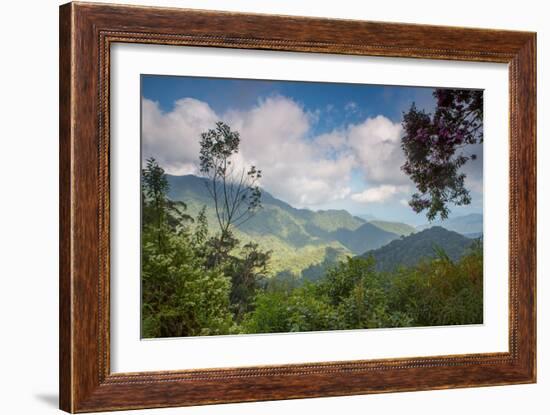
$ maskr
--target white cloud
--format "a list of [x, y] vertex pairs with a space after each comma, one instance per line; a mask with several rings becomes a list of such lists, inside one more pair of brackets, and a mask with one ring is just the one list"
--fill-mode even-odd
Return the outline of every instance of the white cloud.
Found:
[[185, 98], [175, 102], [173, 110], [169, 112], [162, 112], [158, 103], [147, 99], [142, 99], [142, 126], [143, 154], [144, 158], [155, 157], [168, 173], [179, 175], [197, 172], [196, 164], [200, 147], [199, 142], [201, 133], [214, 125], [219, 118], [207, 103], [189, 98]]
[[143, 125], [144, 157], [154, 156], [168, 173], [176, 174], [197, 173], [200, 133], [210, 128], [220, 119], [228, 122], [232, 129], [239, 131], [241, 138], [240, 151], [233, 163], [240, 167], [254, 165], [263, 170], [262, 186], [275, 196], [297, 206], [309, 207], [345, 198], [352, 192], [349, 186], [351, 171], [357, 160], [345, 151], [331, 157], [327, 156], [326, 148], [317, 144], [315, 138], [309, 137], [314, 117], [293, 100], [283, 97], [272, 97], [261, 101], [254, 107], [246, 111], [231, 111], [222, 115], [217, 114], [205, 103], [192, 99], [179, 100], [172, 111], [165, 113], [161, 112], [157, 103], [143, 99]]
[[[400, 145], [402, 130], [400, 125], [383, 116], [368, 118], [358, 124], [352, 124], [330, 132], [316, 136], [311, 133], [319, 115], [307, 111], [294, 100], [281, 96], [274, 96], [259, 101], [254, 107], [246, 110], [231, 110], [223, 114], [218, 114], [206, 103], [195, 99], [187, 98], [176, 101], [172, 110], [163, 113], [158, 103], [143, 98], [143, 157], [155, 157], [169, 174], [198, 174], [199, 134], [213, 127], [218, 120], [226, 121], [233, 130], [239, 131], [241, 138], [240, 152], [234, 157], [233, 163], [238, 169], [254, 165], [263, 171], [261, 185], [276, 197], [280, 198], [295, 206], [313, 208], [317, 206], [345, 199], [363, 203], [380, 203], [407, 191], [410, 181], [400, 168], [405, 160]], [[354, 171], [361, 174], [370, 187], [360, 193], [352, 193], [352, 175]]]
[[367, 181], [374, 184], [405, 184], [410, 182], [407, 176], [400, 169], [404, 162], [404, 155], [400, 146], [400, 141], [402, 133], [402, 126], [398, 123], [394, 123], [386, 117], [380, 115], [373, 118], [366, 119], [363, 123], [350, 126], [347, 132], [348, 137], [347, 141], [349, 146], [353, 151], [357, 158], [359, 168], [361, 168]]
[[379, 203], [384, 202], [390, 199], [394, 196], [400, 193], [407, 192], [408, 190], [408, 186], [382, 185], [376, 187], [372, 187], [362, 192], [353, 194], [351, 195], [351, 199], [357, 202], [364, 203]]
[[283, 97], [272, 97], [262, 101], [255, 107], [248, 111], [234, 111], [227, 114], [227, 119], [231, 126], [240, 132], [242, 138], [241, 151], [242, 157], [248, 162], [256, 165], [263, 170], [262, 185], [277, 197], [297, 206], [312, 206], [344, 198], [349, 194], [348, 183], [355, 159], [347, 154], [340, 154], [334, 158], [329, 158], [312, 137], [308, 137], [314, 120], [302, 107], [293, 100]]

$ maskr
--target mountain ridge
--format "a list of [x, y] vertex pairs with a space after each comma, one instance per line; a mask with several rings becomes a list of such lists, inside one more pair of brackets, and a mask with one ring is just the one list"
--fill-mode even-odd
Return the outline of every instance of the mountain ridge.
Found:
[[[472, 242], [476, 232], [466, 235], [433, 224], [425, 229], [419, 229], [403, 223], [377, 220], [368, 221], [346, 211], [334, 209], [317, 211], [301, 208], [296, 208], [285, 202], [262, 190], [262, 207], [253, 218], [234, 231], [242, 243], [257, 242], [262, 250], [272, 250], [272, 275], [284, 274], [312, 278], [333, 263], [348, 256], [364, 256], [373, 255], [378, 262], [377, 269], [385, 270], [392, 268], [395, 264], [412, 265], [419, 257], [434, 257], [434, 243], [442, 248], [452, 260], [458, 259]], [[204, 178], [192, 175], [177, 176], [167, 175], [169, 186], [168, 196], [171, 200], [186, 202], [188, 213], [195, 217], [203, 206], [207, 207], [206, 213], [211, 233], [216, 233], [217, 227], [212, 200], [206, 189]], [[478, 223], [480, 219], [474, 216], [470, 222]]]
[[[399, 238], [399, 234], [389, 232], [343, 210], [334, 209], [318, 211], [296, 208], [285, 202], [262, 190], [262, 208], [248, 221], [236, 230], [237, 236], [244, 242], [254, 241], [258, 243], [262, 249], [273, 251], [274, 272], [289, 271], [299, 275], [303, 269], [324, 262], [327, 252], [331, 252], [331, 258], [342, 258], [347, 255], [358, 255], [366, 250], [378, 248], [392, 240]], [[186, 202], [188, 213], [195, 217], [203, 206], [207, 206], [207, 217], [212, 233], [216, 233], [216, 219], [211, 198], [206, 189], [204, 178], [192, 175], [177, 176], [167, 175], [169, 186], [168, 196], [171, 200]]]
[[376, 263], [377, 270], [382, 271], [393, 271], [400, 266], [411, 266], [415, 265], [420, 261], [426, 258], [436, 258], [439, 254], [438, 250], [442, 250], [452, 261], [458, 261], [476, 241], [466, 237], [456, 232], [448, 230], [439, 226], [435, 226], [416, 233], [394, 240], [382, 247], [365, 252], [361, 256], [366, 258], [373, 257]]
[[418, 226], [416, 231], [421, 231], [435, 226], [439, 226], [451, 231], [459, 233], [463, 235], [469, 234], [474, 235], [483, 233], [483, 215], [478, 213], [470, 213], [470, 214], [449, 218], [444, 221], [440, 220], [430, 223]]
[[415, 227], [404, 223], [391, 221], [381, 220], [371, 220], [368, 222], [378, 227], [389, 232], [395, 233], [399, 235], [403, 235], [407, 236], [417, 231]]

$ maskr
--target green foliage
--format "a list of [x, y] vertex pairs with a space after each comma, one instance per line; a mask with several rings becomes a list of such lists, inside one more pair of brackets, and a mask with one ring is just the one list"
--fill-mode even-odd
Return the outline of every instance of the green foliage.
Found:
[[186, 216], [175, 209], [166, 196], [168, 186], [163, 169], [151, 158], [143, 172], [143, 193], [142, 260], [142, 337], [165, 337], [219, 334], [226, 333], [231, 328], [232, 320], [229, 308], [230, 281], [225, 277], [221, 269], [216, 267], [206, 267], [206, 234], [207, 224], [204, 214], [198, 217], [195, 234], [190, 235], [187, 227], [180, 224]]
[[143, 223], [156, 229], [157, 235], [157, 243], [161, 246], [163, 242], [163, 238], [166, 231], [165, 226], [177, 232], [184, 230], [188, 223], [194, 220], [186, 212], [187, 207], [185, 203], [181, 201], [172, 201], [167, 196], [170, 186], [167, 180], [164, 170], [158, 164], [154, 158], [149, 158], [146, 163], [146, 168], [142, 170], [142, 217]]
[[246, 316], [242, 326], [243, 333], [252, 333], [297, 332], [331, 330], [336, 328], [336, 315], [326, 296], [322, 292], [317, 285], [307, 282], [301, 286], [290, 290], [286, 287], [271, 288], [258, 294], [254, 311]]
[[[143, 205], [142, 228], [142, 305], [143, 323], [142, 334], [146, 337], [188, 336], [216, 334], [226, 334], [235, 329], [235, 325], [250, 308], [260, 283], [267, 271], [270, 254], [259, 249], [258, 244], [249, 242], [240, 247], [240, 242], [232, 231], [247, 221], [261, 205], [260, 200], [261, 192], [256, 183], [262, 173], [253, 166], [248, 170], [236, 175], [230, 157], [238, 152], [239, 134], [222, 123], [217, 123], [216, 128], [202, 134], [200, 156], [201, 170], [209, 179], [205, 184], [215, 208], [215, 218], [219, 226], [217, 234], [209, 235], [207, 208], [203, 204], [194, 221], [187, 213], [186, 203], [172, 201], [167, 196], [170, 187], [164, 171], [154, 159], [150, 159], [142, 173], [142, 201]], [[196, 222], [193, 230], [188, 222]]]
[[258, 295], [255, 302], [255, 311], [247, 315], [244, 320], [242, 326], [243, 333], [277, 333], [290, 331], [290, 325], [291, 311], [287, 304], [288, 300], [287, 294], [283, 289], [271, 292], [263, 292]]
[[250, 242], [243, 246], [238, 256], [232, 256], [224, 268], [226, 275], [230, 277], [232, 285], [230, 297], [233, 312], [237, 321], [240, 321], [245, 313], [251, 310], [253, 301], [260, 284], [266, 277], [271, 252], [264, 252], [259, 249], [257, 244]]
[[378, 248], [399, 237], [397, 234], [388, 232], [370, 223], [365, 223], [353, 230], [342, 228], [332, 232], [318, 232], [318, 236], [331, 240], [337, 240], [354, 253], [362, 253], [368, 250]]
[[472, 324], [479, 324], [483, 322], [483, 259], [481, 243], [477, 242], [471, 249], [469, 253], [457, 262], [453, 262], [445, 255], [441, 253], [437, 258], [430, 261], [425, 260], [413, 268], [401, 268], [394, 277], [390, 303], [392, 308], [401, 310], [413, 319], [415, 325], [422, 326]]
[[142, 186], [144, 195], [151, 201], [152, 208], [156, 209], [158, 214], [164, 208], [166, 201], [166, 197], [169, 187], [164, 170], [158, 164], [154, 158], [151, 158], [146, 161], [146, 167], [142, 172]]
[[247, 315], [241, 328], [245, 333], [260, 333], [400, 327], [405, 327], [483, 323], [483, 261], [481, 244], [477, 243], [459, 262], [454, 262], [441, 251], [438, 258], [423, 261], [415, 267], [403, 268], [393, 274], [376, 272], [373, 258], [349, 258], [328, 271], [325, 278], [316, 283], [307, 282], [297, 288], [279, 283], [257, 295], [254, 311]]
[[320, 279], [324, 276], [328, 269], [334, 265], [339, 261], [344, 259], [348, 257], [343, 250], [331, 247], [327, 247], [325, 250], [325, 255], [323, 261], [319, 263], [310, 265], [308, 268], [304, 269], [301, 273], [301, 278], [307, 280], [312, 281], [316, 281]]
[[191, 243], [187, 235], [170, 235], [165, 241], [164, 250], [159, 250], [153, 233], [144, 231], [142, 243], [142, 315], [143, 322], [142, 337], [171, 337], [224, 334], [230, 330], [232, 322], [229, 306], [230, 282], [219, 268], [207, 269], [202, 258], [196, 255], [198, 248]]
[[256, 210], [261, 209], [261, 192], [258, 182], [262, 175], [261, 171], [252, 165], [248, 170], [235, 170], [235, 165], [232, 157], [238, 153], [240, 141], [239, 133], [231, 130], [229, 126], [221, 122], [217, 122], [215, 128], [201, 134], [200, 147], [200, 170], [208, 179], [205, 183], [214, 205], [216, 216], [220, 229], [220, 236], [222, 240], [232, 228], [240, 226], [252, 218]]
[[359, 218], [352, 216], [345, 210], [325, 210], [323, 211], [319, 211], [312, 215], [311, 223], [322, 231], [332, 232], [342, 228], [352, 230], [359, 228], [364, 222]]
[[354, 258], [348, 258], [344, 261], [340, 262], [338, 266], [331, 269], [327, 272], [326, 278], [323, 282], [323, 286], [329, 297], [333, 305], [337, 305], [350, 296], [352, 292], [358, 285], [362, 281], [373, 278], [374, 272], [374, 261], [370, 258], [366, 259], [358, 257]]

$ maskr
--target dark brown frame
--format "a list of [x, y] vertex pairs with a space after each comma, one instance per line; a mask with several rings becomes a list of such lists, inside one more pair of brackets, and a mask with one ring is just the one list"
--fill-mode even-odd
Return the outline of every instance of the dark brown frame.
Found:
[[[536, 322], [535, 318], [536, 224], [536, 33], [341, 20], [78, 3], [70, 3], [60, 7], [60, 408], [69, 412], [82, 412], [328, 396], [536, 382]], [[110, 373], [109, 344], [109, 68], [110, 44], [120, 42], [294, 51], [324, 53], [508, 63], [510, 92], [510, 241], [509, 299], [510, 311], [509, 352], [398, 359], [312, 363], [275, 366], [137, 373]]]

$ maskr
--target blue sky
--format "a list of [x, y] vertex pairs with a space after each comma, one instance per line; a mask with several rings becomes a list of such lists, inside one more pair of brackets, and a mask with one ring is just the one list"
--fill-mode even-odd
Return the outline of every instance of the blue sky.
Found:
[[[403, 111], [410, 107], [411, 102], [416, 102], [417, 106], [429, 109], [434, 107], [433, 88], [418, 88], [336, 83], [300, 82], [190, 77], [160, 76], [143, 76], [142, 87], [143, 96], [154, 101], [158, 101], [163, 111], [172, 111], [175, 101], [183, 97], [190, 97], [207, 102], [218, 113], [223, 113], [232, 108], [246, 109], [255, 105], [259, 98], [272, 95], [279, 95], [293, 98], [309, 110], [332, 108], [331, 116], [320, 119], [316, 128], [319, 133], [347, 122], [359, 121], [361, 117], [374, 116], [382, 114], [395, 122], [400, 122]], [[350, 112], [344, 107], [352, 101], [358, 105], [358, 112]]]
[[[254, 164], [264, 171], [263, 188], [294, 206], [314, 209], [345, 209], [354, 214], [370, 214], [382, 219], [418, 224], [427, 222], [423, 214], [417, 215], [405, 203], [414, 191], [414, 184], [399, 170], [404, 157], [399, 146], [402, 113], [413, 103], [431, 113], [435, 105], [432, 88], [329, 83], [277, 81], [142, 75], [142, 133], [144, 157], [154, 156], [170, 174], [196, 174], [200, 133], [213, 126], [217, 120], [222, 120], [241, 133], [241, 149], [237, 162], [243, 166]], [[474, 202], [468, 207], [452, 208], [452, 216], [482, 211], [482, 149], [476, 149], [479, 159], [467, 167]]]

